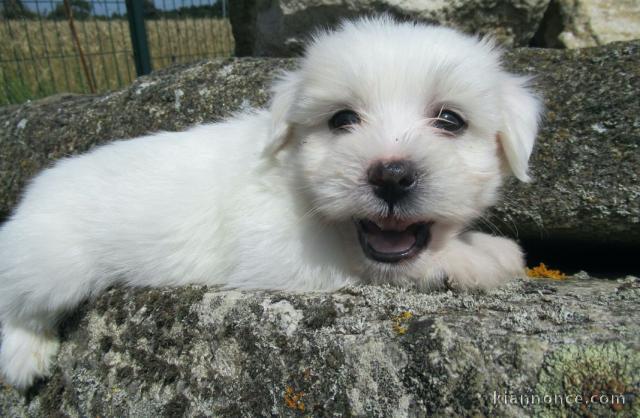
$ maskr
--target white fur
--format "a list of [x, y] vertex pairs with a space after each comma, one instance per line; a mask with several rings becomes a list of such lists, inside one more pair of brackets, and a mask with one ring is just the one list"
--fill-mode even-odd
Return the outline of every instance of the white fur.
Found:
[[[510, 240], [477, 233], [463, 233], [465, 227], [495, 202], [507, 162], [517, 177], [527, 180], [527, 164], [536, 133], [539, 108], [537, 99], [524, 86], [525, 81], [500, 69], [499, 54], [490, 43], [443, 28], [397, 23], [385, 18], [345, 23], [336, 33], [318, 33], [297, 70], [285, 74], [275, 85], [271, 109], [242, 115], [223, 123], [199, 126], [181, 133], [162, 133], [103, 146], [81, 156], [64, 159], [32, 180], [11, 219], [0, 228], [0, 318], [4, 324], [0, 366], [7, 382], [22, 388], [48, 373], [58, 343], [52, 336], [58, 315], [117, 282], [134, 286], [172, 286], [196, 283], [234, 287], [303, 290], [332, 290], [351, 282], [389, 283], [426, 289], [445, 283], [462, 288], [493, 286], [522, 272], [523, 262], [519, 246]], [[424, 175], [416, 202], [397, 211], [402, 219], [435, 221], [429, 246], [415, 258], [392, 265], [366, 259], [357, 241], [353, 217], [385, 216], [387, 208], [367, 187], [365, 171], [372, 161], [394, 157], [411, 158]], [[459, 137], [446, 137], [430, 125], [429, 116], [444, 104], [454, 108], [468, 120], [468, 129]], [[327, 127], [330, 115], [346, 107], [358, 111], [364, 121], [347, 133], [336, 134]]]

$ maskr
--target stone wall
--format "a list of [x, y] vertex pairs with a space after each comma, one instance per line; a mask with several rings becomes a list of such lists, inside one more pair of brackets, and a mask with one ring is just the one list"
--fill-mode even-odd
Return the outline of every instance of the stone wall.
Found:
[[[369, 286], [348, 288], [334, 294], [220, 291], [199, 287], [145, 290], [113, 289], [83, 307], [61, 327], [63, 343], [53, 378], [34, 387], [25, 396], [8, 387], [0, 388], [0, 416], [134, 416], [138, 417], [215, 416], [242, 417], [271, 416], [333, 416], [394, 417], [437, 416], [559, 417], [564, 416], [637, 417], [640, 413], [640, 279], [631, 277], [615, 281], [592, 279], [584, 274], [559, 283], [524, 279], [485, 294], [441, 292], [422, 294], [391, 288]], [[575, 401], [576, 395], [586, 399], [596, 395], [606, 401], [587, 404]], [[545, 401], [544, 396], [571, 396], [571, 401]], [[533, 405], [525, 403], [535, 395], [543, 399]], [[612, 397], [623, 393], [625, 399]]]
[[237, 56], [290, 56], [299, 54], [306, 39], [317, 29], [335, 26], [341, 19], [357, 16], [386, 13], [398, 18], [451, 26], [467, 32], [490, 35], [506, 46], [534, 46], [560, 48], [573, 48], [603, 45], [610, 42], [640, 39], [640, 2], [633, 0], [513, 0], [506, 1], [478, 0], [429, 1], [413, 0], [251, 0], [247, 1], [230, 2], [231, 18], [233, 24]]
[[560, 48], [577, 48], [603, 45], [611, 42], [638, 39], [640, 38], [640, 3], [636, 0], [551, 0], [549, 6], [532, 43], [537, 46]]

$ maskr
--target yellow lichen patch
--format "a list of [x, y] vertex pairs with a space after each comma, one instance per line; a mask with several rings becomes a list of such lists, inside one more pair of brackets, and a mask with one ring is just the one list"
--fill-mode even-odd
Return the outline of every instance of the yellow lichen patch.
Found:
[[541, 264], [537, 266], [532, 268], [527, 268], [526, 271], [528, 276], [534, 278], [545, 278], [555, 280], [565, 280], [568, 276], [558, 270], [553, 270], [548, 268], [544, 263], [539, 263]]
[[295, 409], [304, 412], [305, 410], [305, 403], [301, 400], [305, 393], [301, 391], [296, 393], [291, 386], [287, 386], [285, 390], [284, 400], [287, 407], [291, 409]]
[[398, 315], [393, 318], [393, 329], [396, 334], [400, 335], [404, 335], [408, 331], [408, 327], [405, 322], [409, 321], [414, 315], [409, 311], [403, 311]]

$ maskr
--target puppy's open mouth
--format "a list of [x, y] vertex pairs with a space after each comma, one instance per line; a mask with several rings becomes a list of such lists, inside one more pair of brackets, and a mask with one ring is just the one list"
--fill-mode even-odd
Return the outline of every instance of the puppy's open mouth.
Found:
[[399, 221], [392, 218], [374, 221], [369, 219], [355, 220], [359, 241], [366, 256], [376, 261], [388, 263], [393, 263], [413, 257], [421, 251], [428, 245], [430, 238], [430, 228], [433, 223], [423, 222], [411, 223]]

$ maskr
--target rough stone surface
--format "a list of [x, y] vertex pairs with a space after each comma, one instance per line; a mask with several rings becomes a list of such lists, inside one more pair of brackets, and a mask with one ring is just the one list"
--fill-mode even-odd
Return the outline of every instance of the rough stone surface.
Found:
[[545, 98], [545, 114], [539, 139], [532, 158], [533, 183], [528, 185], [510, 183], [505, 187], [503, 203], [497, 206], [489, 218], [504, 232], [524, 238], [544, 238], [632, 244], [640, 244], [640, 127], [640, 101], [636, 99], [640, 81], [640, 40], [595, 48], [564, 50], [523, 49], [508, 55], [509, 67], [517, 71], [535, 75], [534, 83]]
[[243, 55], [266, 56], [291, 56], [300, 53], [304, 41], [314, 29], [336, 25], [341, 19], [384, 12], [400, 18], [447, 25], [472, 33], [492, 34], [501, 42], [510, 46], [527, 46], [534, 35], [550, 0], [516, 0], [508, 1], [482, 0], [429, 1], [417, 0], [282, 0], [252, 0], [230, 3], [232, 24], [239, 30], [234, 30], [235, 38], [244, 49], [239, 52]]
[[[564, 238], [606, 243], [636, 244], [640, 242], [640, 104], [636, 91], [640, 83], [640, 41], [569, 51], [529, 49], [518, 49], [506, 55], [507, 66], [515, 71], [535, 75], [535, 86], [545, 98], [546, 115], [533, 158], [534, 183], [527, 185], [510, 182], [504, 189], [505, 200], [481, 224], [495, 226], [504, 233], [522, 238]], [[159, 130], [180, 130], [196, 123], [219, 120], [238, 110], [264, 105], [268, 99], [268, 83], [280, 69], [294, 67], [295, 61], [282, 59], [230, 59], [221, 61], [210, 61], [159, 72], [139, 79], [129, 88], [99, 97], [63, 95], [19, 106], [0, 108], [0, 218], [6, 217], [29, 177], [58, 158], [85, 151], [96, 145], [118, 138], [128, 138]]]
[[[241, 417], [270, 416], [550, 416], [638, 417], [640, 407], [640, 279], [598, 280], [582, 274], [563, 282], [521, 279], [488, 293], [454, 293], [447, 291], [426, 294], [386, 287], [351, 287], [332, 294], [223, 291], [201, 287], [170, 289], [113, 289], [80, 309], [61, 326], [63, 342], [54, 375], [23, 395], [6, 386], [0, 389], [0, 416], [226, 416]], [[544, 396], [607, 396], [608, 402], [587, 404], [546, 404]], [[505, 402], [503, 396], [540, 396], [537, 405]], [[624, 394], [624, 402], [610, 403], [614, 394]]]
[[613, 42], [640, 39], [640, 2], [636, 0], [552, 0], [538, 34], [540, 44], [552, 47], [577, 48], [602, 45]]

